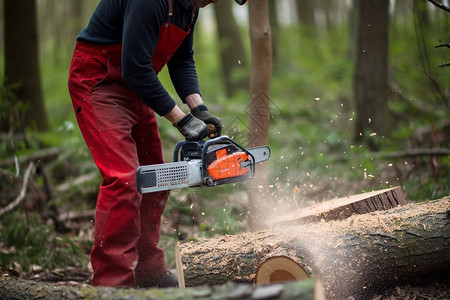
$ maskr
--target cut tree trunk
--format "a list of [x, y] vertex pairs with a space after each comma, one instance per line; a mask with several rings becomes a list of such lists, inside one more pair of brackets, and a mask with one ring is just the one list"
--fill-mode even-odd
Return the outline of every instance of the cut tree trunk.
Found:
[[0, 277], [0, 299], [26, 299], [30, 300], [39, 299], [55, 300], [66, 299], [76, 300], [103, 299], [181, 299], [185, 300], [196, 299], [214, 299], [218, 300], [233, 299], [283, 299], [287, 300], [302, 299], [312, 299], [321, 300], [325, 299], [322, 286], [319, 280], [311, 279], [300, 281], [287, 283], [262, 286], [245, 285], [233, 283], [228, 283], [224, 285], [210, 287], [208, 286], [184, 289], [175, 288], [159, 289], [141, 289], [121, 288], [93, 287], [89, 285], [76, 286], [72, 285], [60, 285], [21, 279], [4, 272]]
[[[228, 281], [249, 283], [253, 282], [261, 283], [303, 278], [307, 275], [317, 277], [323, 282], [327, 299], [342, 299], [349, 296], [364, 297], [386, 287], [419, 277], [450, 270], [450, 196], [442, 199], [418, 204], [410, 204], [383, 211], [360, 215], [355, 215], [344, 220], [313, 223], [297, 226], [280, 227], [270, 232], [264, 231], [182, 244], [180, 250], [184, 267], [184, 275], [187, 286], [207, 284], [221, 284]], [[264, 269], [272, 260], [283, 260]]]
[[376, 211], [387, 210], [400, 205], [404, 205], [408, 203], [404, 192], [401, 187], [395, 187], [386, 189], [364, 193], [327, 201], [300, 209], [294, 211], [277, 218], [273, 218], [267, 223], [271, 226], [302, 224], [309, 222], [313, 222], [337, 220], [345, 219], [355, 214], [363, 214]]

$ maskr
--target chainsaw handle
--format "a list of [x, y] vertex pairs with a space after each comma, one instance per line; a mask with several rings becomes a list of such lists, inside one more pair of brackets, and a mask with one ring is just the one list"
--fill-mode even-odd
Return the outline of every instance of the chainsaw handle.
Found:
[[173, 161], [175, 162], [188, 160], [195, 159], [201, 159], [202, 153], [202, 148], [205, 142], [202, 140], [197, 142], [195, 141], [181, 141], [176, 144], [173, 155]]
[[251, 167], [249, 168], [250, 172], [250, 176], [253, 177], [255, 172], [254, 164], [255, 160], [254, 156], [242, 146], [234, 141], [226, 135], [224, 135], [213, 139], [207, 140], [203, 146], [202, 153], [202, 175], [205, 181], [208, 186], [213, 186], [214, 184], [213, 180], [209, 176], [207, 168], [207, 152], [209, 147], [213, 145], [220, 144], [229, 144], [233, 145], [237, 148], [246, 153], [251, 159], [253, 163]]
[[179, 156], [180, 150], [186, 143], [186, 141], [181, 141], [177, 143], [174, 149], [173, 156], [173, 160], [174, 162], [178, 162], [179, 160]]

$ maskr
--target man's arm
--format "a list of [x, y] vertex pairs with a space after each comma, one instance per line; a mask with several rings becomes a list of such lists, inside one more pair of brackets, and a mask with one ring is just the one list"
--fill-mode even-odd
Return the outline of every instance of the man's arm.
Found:
[[[174, 123], [178, 121], [184, 117], [185, 113], [176, 105], [170, 112], [163, 116], [167, 119], [172, 123]], [[190, 110], [191, 110], [199, 105], [204, 103], [203, 102], [201, 96], [198, 94], [191, 94], [184, 99], [185, 104], [186, 103]]]
[[163, 86], [152, 67], [152, 56], [158, 42], [161, 25], [167, 20], [168, 10], [168, 5], [166, 1], [158, 0], [131, 0], [126, 2], [124, 17], [122, 44], [122, 68], [123, 78], [135, 93], [151, 108], [158, 114], [162, 116], [167, 114], [176, 106], [175, 102]]

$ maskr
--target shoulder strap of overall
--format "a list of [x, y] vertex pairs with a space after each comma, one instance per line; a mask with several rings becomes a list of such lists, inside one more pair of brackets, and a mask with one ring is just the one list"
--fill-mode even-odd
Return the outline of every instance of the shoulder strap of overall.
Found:
[[168, 0], [169, 2], [169, 6], [168, 21], [166, 22], [170, 23], [173, 15], [173, 4], [172, 0]]
[[[168, 21], [166, 22], [170, 23], [173, 16], [173, 0], [168, 0], [169, 4], [169, 5]], [[196, 5], [193, 5], [191, 19], [191, 23], [189, 24], [193, 24], [194, 22], [197, 9]]]
[[192, 8], [191, 24], [195, 23], [194, 22], [197, 9], [196, 5], [194, 4]]

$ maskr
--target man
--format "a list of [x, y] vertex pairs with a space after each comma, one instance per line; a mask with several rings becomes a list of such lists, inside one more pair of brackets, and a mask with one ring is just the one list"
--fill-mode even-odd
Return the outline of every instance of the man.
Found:
[[[220, 136], [222, 125], [218, 118], [209, 113], [201, 97], [192, 49], [194, 27], [198, 14], [198, 9], [219, 0], [101, 0], [86, 27], [78, 35], [69, 73], [69, 90], [79, 127], [103, 178], [97, 200], [95, 222], [95, 238], [91, 256], [93, 271], [92, 285], [101, 286], [161, 287], [177, 286], [178, 281], [166, 268], [163, 250], [158, 247], [160, 219], [168, 198], [168, 191], [142, 195], [137, 191], [136, 170], [139, 165], [164, 163], [157, 123], [154, 112], [170, 121], [186, 139], [195, 141], [210, 137]], [[178, 95], [191, 111], [187, 115], [181, 110], [159, 81], [157, 74], [167, 64], [171, 79]]]

